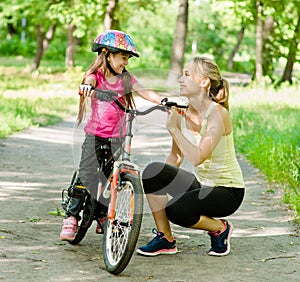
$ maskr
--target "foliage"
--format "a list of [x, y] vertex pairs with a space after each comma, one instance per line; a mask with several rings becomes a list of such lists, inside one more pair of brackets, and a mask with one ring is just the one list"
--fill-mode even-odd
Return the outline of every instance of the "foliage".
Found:
[[55, 208], [57, 209], [49, 211], [48, 214], [55, 216], [57, 216], [64, 217], [65, 213], [64, 211], [57, 207]]
[[11, 39], [2, 41], [0, 43], [0, 52], [2, 56], [9, 56], [13, 54], [15, 56], [21, 55], [25, 57], [33, 57], [34, 55], [36, 42], [34, 41], [27, 42], [26, 44], [22, 44], [22, 43], [19, 37], [15, 36], [14, 35]]
[[74, 108], [75, 101], [74, 98], [65, 98], [59, 97], [43, 99], [42, 97], [36, 98], [6, 98], [0, 95], [0, 138], [5, 138], [12, 133], [23, 130], [32, 125], [37, 126], [53, 125], [61, 122], [64, 117], [75, 113]]
[[[0, 4], [0, 54], [10, 54], [26, 56], [31, 56], [35, 52], [37, 25], [41, 25], [44, 34], [51, 24], [56, 24], [55, 36], [45, 54], [44, 58], [48, 59], [53, 58], [64, 60], [67, 34], [67, 26], [71, 24], [77, 27], [74, 34], [78, 39], [77, 56], [90, 53], [91, 43], [98, 33], [103, 30], [103, 21], [106, 7], [108, 0], [103, 1], [91, 0], [71, 0], [45, 1], [31, 0], [27, 1], [15, 0], [3, 0]], [[236, 42], [238, 34], [242, 26], [246, 26], [244, 37], [233, 66], [235, 71], [254, 73], [255, 63], [255, 44], [256, 10], [255, 1], [247, 0], [234, 0], [228, 1], [210, 0], [198, 1], [189, 1], [189, 17], [186, 52], [186, 58], [198, 54], [210, 54], [223, 69], [226, 65], [230, 54]], [[132, 64], [134, 68], [169, 68], [170, 62], [171, 50], [178, 7], [178, 0], [159, 1], [135, 0], [126, 1], [120, 0], [115, 11], [115, 18], [121, 29], [132, 35], [141, 54], [139, 59], [133, 60]], [[264, 53], [264, 69], [269, 78], [269, 82], [275, 82], [280, 78], [289, 49], [290, 43], [295, 33], [295, 25], [300, 12], [299, 0], [283, 1], [261, 0], [264, 8], [263, 17], [271, 16], [274, 20], [274, 29], [267, 38]], [[299, 76], [299, 64], [295, 64], [294, 77]], [[22, 19], [27, 19], [26, 27], [22, 26]], [[26, 34], [26, 39], [21, 40], [22, 34]]]
[[274, 191], [278, 185], [284, 188], [284, 201], [295, 211], [297, 215], [296, 219], [300, 221], [300, 193], [299, 189], [300, 177], [300, 133], [299, 129], [300, 117], [299, 113], [300, 105], [299, 89], [284, 88], [276, 92], [272, 90], [254, 89], [246, 91], [242, 89], [242, 93], [238, 94], [234, 97], [234, 106], [232, 108], [232, 114], [235, 131], [235, 142], [237, 150], [242, 153], [261, 171], [265, 174]]

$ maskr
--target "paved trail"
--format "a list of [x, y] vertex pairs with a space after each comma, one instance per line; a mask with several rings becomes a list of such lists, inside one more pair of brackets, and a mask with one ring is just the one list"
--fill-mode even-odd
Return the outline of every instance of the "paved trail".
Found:
[[[135, 254], [126, 270], [120, 276], [113, 276], [104, 269], [102, 249], [102, 235], [96, 235], [93, 225], [80, 245], [74, 246], [58, 240], [62, 219], [48, 213], [60, 206], [60, 190], [68, 185], [74, 168], [74, 161], [72, 150], [74, 142], [73, 136], [74, 119], [69, 119], [56, 126], [44, 128], [32, 128], [1, 141], [0, 152], [0, 280], [7, 281], [172, 281], [279, 281], [300, 281], [300, 240], [290, 219], [288, 211], [279, 203], [280, 193], [271, 194], [266, 192], [269, 188], [260, 173], [247, 162], [243, 157], [239, 157], [246, 183], [246, 198], [239, 211], [230, 218], [234, 226], [232, 241], [232, 251], [229, 256], [220, 258], [207, 256], [206, 252], [209, 248], [209, 239], [206, 233], [173, 226], [180, 253], [173, 256], [161, 256], [153, 258], [142, 257]], [[133, 145], [134, 160], [143, 168], [150, 160], [164, 160], [170, 145], [170, 139], [163, 125], [165, 118], [164, 113], [157, 113], [140, 120], [135, 127], [136, 135]], [[150, 239], [153, 222], [146, 204], [142, 228], [138, 245], [144, 244]], [[75, 139], [75, 150], [79, 149], [80, 139], [76, 130]]]

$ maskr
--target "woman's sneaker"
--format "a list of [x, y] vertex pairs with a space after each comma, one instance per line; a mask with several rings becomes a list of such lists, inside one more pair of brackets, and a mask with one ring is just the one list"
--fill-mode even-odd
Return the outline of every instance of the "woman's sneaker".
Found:
[[152, 231], [152, 232], [157, 235], [146, 245], [137, 249], [137, 253], [142, 255], [149, 256], [155, 256], [161, 254], [175, 254], [179, 251], [178, 250], [176, 246], [176, 242], [173, 238], [173, 241], [171, 242], [167, 240], [164, 236], [164, 233], [160, 232], [159, 233], [155, 227]]
[[75, 235], [77, 231], [78, 225], [78, 223], [75, 217], [71, 216], [63, 220], [63, 224], [61, 233], [60, 234], [60, 239], [63, 241], [71, 241], [75, 239]]
[[211, 239], [211, 248], [208, 253], [208, 255], [215, 256], [224, 256], [229, 254], [230, 252], [230, 239], [233, 227], [231, 222], [224, 220], [222, 220], [226, 228], [223, 232], [217, 231], [219, 232], [208, 232], [209, 235]]

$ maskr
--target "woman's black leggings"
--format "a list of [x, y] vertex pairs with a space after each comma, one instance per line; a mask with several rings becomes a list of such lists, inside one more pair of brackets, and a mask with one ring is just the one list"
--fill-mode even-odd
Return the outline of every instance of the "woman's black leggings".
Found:
[[175, 224], [185, 227], [191, 227], [199, 221], [201, 214], [210, 217], [225, 217], [231, 215], [238, 209], [242, 202], [244, 197], [244, 188], [232, 188], [219, 186], [217, 187], [210, 187], [201, 185], [194, 174], [174, 166], [168, 164], [157, 162], [153, 162], [146, 167], [142, 176], [144, 190], [146, 194], [163, 195], [169, 194], [171, 197], [165, 209], [168, 219]]

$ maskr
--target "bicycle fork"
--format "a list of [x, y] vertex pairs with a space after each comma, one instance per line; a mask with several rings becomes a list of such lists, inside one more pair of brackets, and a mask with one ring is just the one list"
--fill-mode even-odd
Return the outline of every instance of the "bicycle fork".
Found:
[[[117, 194], [119, 192], [122, 190], [122, 175], [127, 174], [131, 174], [135, 176], [135, 177], [139, 177], [139, 169], [137, 165], [132, 163], [128, 161], [116, 161], [114, 164], [113, 174], [111, 179], [110, 186], [110, 202], [109, 204], [107, 217], [108, 219], [113, 221], [115, 217], [116, 208]], [[132, 222], [133, 217], [134, 201], [134, 195], [132, 195], [131, 200], [131, 213], [130, 217]]]

